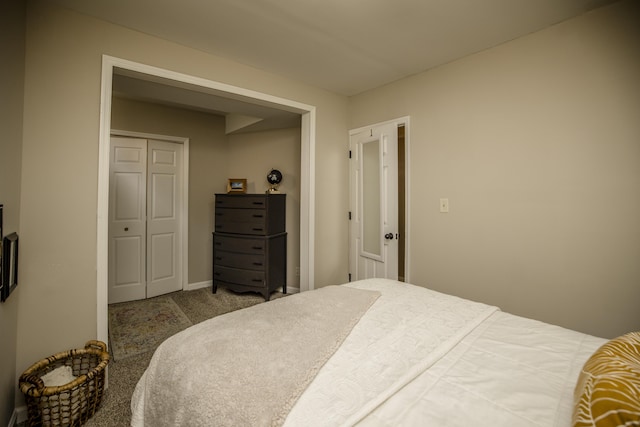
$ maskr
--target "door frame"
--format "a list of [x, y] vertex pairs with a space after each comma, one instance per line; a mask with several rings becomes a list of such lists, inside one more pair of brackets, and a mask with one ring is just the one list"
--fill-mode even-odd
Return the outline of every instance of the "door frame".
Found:
[[[410, 283], [410, 244], [410, 211], [410, 157], [410, 115], [398, 118], [376, 123], [349, 130], [349, 140], [351, 140], [351, 136], [367, 130], [367, 129], [378, 126], [382, 126], [394, 123], [396, 127], [405, 126], [404, 143], [404, 187], [405, 191], [404, 216], [404, 260], [404, 282]], [[349, 237], [348, 244], [351, 245], [351, 231], [349, 228]], [[350, 182], [350, 195], [353, 190], [352, 186], [356, 183]], [[350, 274], [352, 260], [349, 258], [349, 272]], [[349, 227], [353, 226], [350, 221]], [[400, 215], [397, 220], [400, 222]], [[348, 252], [351, 256], [351, 251]]]
[[206, 91], [213, 91], [223, 96], [301, 114], [300, 238], [300, 291], [314, 290], [315, 194], [315, 157], [316, 107], [291, 100], [219, 82], [135, 62], [103, 54], [102, 59], [98, 174], [97, 221], [97, 275], [96, 279], [97, 293], [97, 340], [108, 342], [108, 227], [109, 167], [111, 124], [111, 104], [113, 73], [119, 69], [145, 74], [201, 87]]
[[183, 146], [182, 166], [182, 194], [180, 210], [181, 219], [180, 230], [182, 236], [181, 240], [182, 266], [182, 274], [181, 281], [183, 290], [188, 287], [188, 251], [189, 199], [189, 137], [170, 136], [140, 132], [112, 129], [110, 136], [158, 140], [180, 144]]

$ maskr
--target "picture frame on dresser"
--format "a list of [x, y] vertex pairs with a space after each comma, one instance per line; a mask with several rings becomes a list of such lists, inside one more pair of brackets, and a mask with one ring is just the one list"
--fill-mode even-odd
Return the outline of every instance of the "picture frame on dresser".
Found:
[[247, 179], [241, 178], [243, 179], [228, 179], [227, 186], [227, 193], [246, 193], [247, 189]]

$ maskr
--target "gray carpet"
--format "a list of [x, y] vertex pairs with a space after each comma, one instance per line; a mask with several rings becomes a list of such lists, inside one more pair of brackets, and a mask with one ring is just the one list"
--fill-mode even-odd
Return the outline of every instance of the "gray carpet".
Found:
[[[154, 350], [138, 355], [110, 362], [108, 370], [108, 387], [105, 392], [101, 406], [96, 413], [86, 424], [87, 426], [106, 427], [129, 426], [131, 416], [130, 403], [130, 398], [139, 379], [148, 365]], [[195, 324], [218, 315], [264, 302], [264, 298], [258, 294], [252, 293], [237, 294], [225, 289], [218, 289], [216, 294], [212, 294], [210, 287], [197, 290], [173, 293], [169, 295], [194, 325]], [[284, 296], [280, 293], [273, 293], [271, 299]], [[137, 304], [145, 304], [145, 300], [137, 302]]]

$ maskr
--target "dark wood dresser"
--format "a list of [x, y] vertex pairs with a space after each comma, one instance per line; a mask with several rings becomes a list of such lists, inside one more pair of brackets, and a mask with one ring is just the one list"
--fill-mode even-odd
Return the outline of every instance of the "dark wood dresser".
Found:
[[260, 292], [268, 301], [272, 292], [281, 286], [286, 294], [287, 233], [285, 231], [286, 194], [215, 194], [215, 227], [213, 235], [213, 294], [220, 285], [237, 292]]

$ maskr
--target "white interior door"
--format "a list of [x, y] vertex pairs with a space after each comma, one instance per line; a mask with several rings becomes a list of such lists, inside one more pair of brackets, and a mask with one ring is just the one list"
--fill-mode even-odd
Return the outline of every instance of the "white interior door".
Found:
[[111, 142], [109, 217], [109, 261], [108, 302], [114, 303], [147, 298], [182, 289], [182, 253], [181, 218], [183, 194], [182, 178], [183, 150], [182, 144], [136, 138], [113, 136]]
[[109, 303], [113, 303], [146, 298], [146, 274], [145, 270], [146, 248], [146, 197], [147, 161], [147, 141], [142, 139], [111, 137], [109, 209], [109, 258], [108, 297]]
[[350, 202], [351, 210], [350, 233], [350, 266], [351, 280], [358, 280], [376, 277], [398, 279], [398, 161], [397, 156], [398, 132], [396, 123], [388, 123], [360, 129], [350, 134]]
[[182, 289], [182, 266], [180, 209], [182, 196], [181, 172], [182, 158], [182, 145], [164, 141], [148, 140], [148, 151], [147, 240], [147, 297], [151, 297], [177, 291]]

